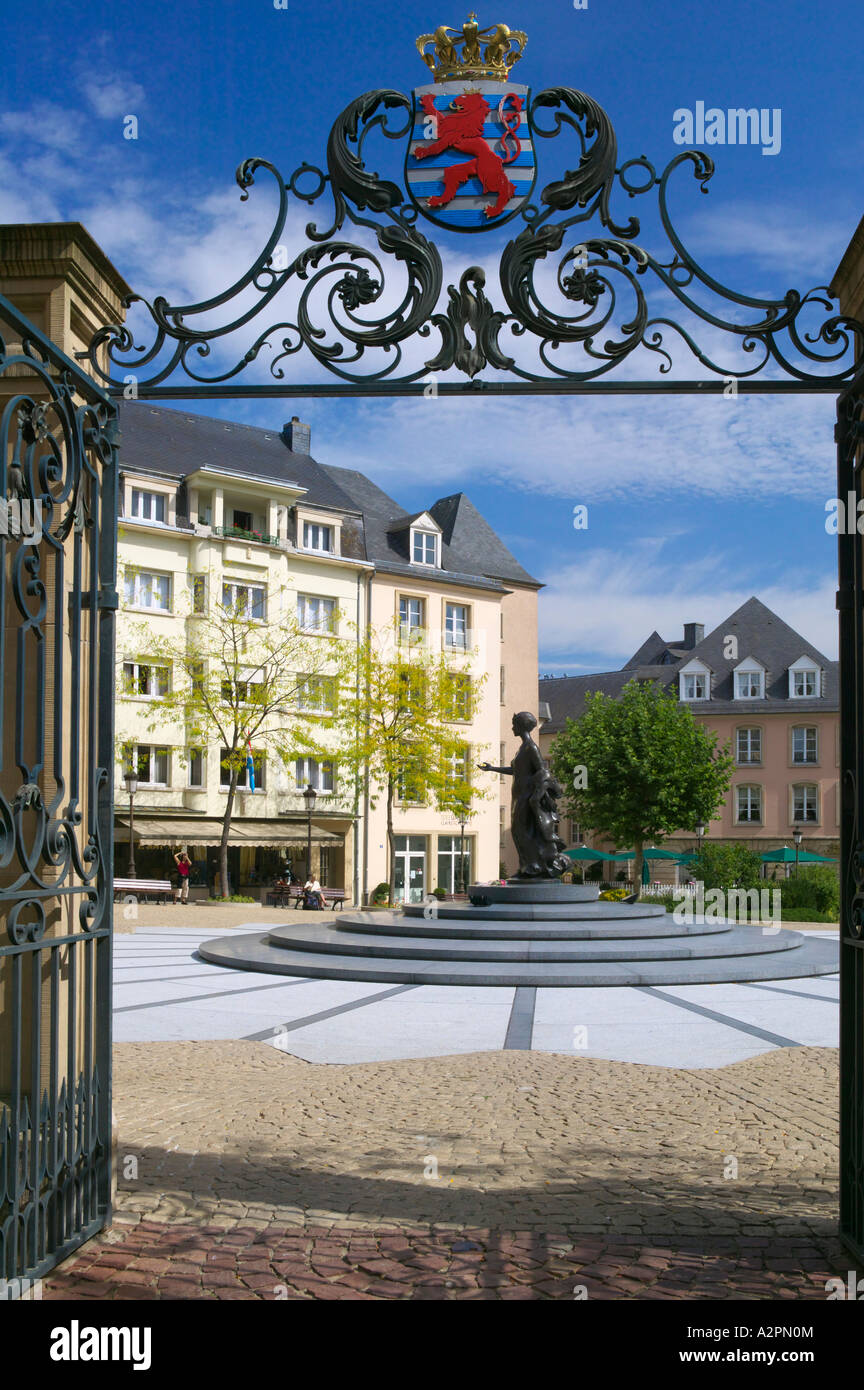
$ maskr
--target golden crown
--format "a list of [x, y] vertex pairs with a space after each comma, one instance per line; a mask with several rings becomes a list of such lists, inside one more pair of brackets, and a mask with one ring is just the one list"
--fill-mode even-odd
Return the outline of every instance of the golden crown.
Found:
[[[472, 12], [460, 32], [442, 24], [432, 33], [418, 37], [416, 44], [422, 58], [432, 72], [436, 83], [461, 79], [482, 79], [506, 82], [510, 69], [522, 55], [527, 39], [524, 32], [511, 30], [504, 24], [493, 25], [481, 30], [478, 25], [476, 15]], [[425, 51], [430, 43], [435, 45], [432, 52]]]

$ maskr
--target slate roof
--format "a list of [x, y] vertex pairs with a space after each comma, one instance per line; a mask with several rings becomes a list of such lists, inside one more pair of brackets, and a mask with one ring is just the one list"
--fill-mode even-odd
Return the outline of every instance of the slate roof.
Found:
[[267, 478], [308, 489], [308, 502], [345, 510], [358, 510], [353, 501], [312, 457], [289, 450], [279, 432], [153, 405], [145, 401], [124, 401], [120, 407], [120, 470], [151, 472], [181, 479], [207, 466]]
[[[515, 582], [540, 588], [541, 584], [522, 567], [464, 493], [460, 492], [438, 500], [425, 509], [441, 527], [441, 568], [449, 578], [485, 577], [500, 583]], [[326, 471], [355, 501], [355, 505], [364, 513], [366, 536], [367, 556], [379, 569], [394, 573], [417, 574], [417, 567], [409, 564], [408, 529], [421, 513], [409, 513], [361, 473], [326, 465]], [[424, 577], [434, 581], [435, 571], [429, 569]], [[404, 524], [394, 529], [397, 521]]]
[[[744, 717], [779, 712], [801, 714], [835, 712], [839, 707], [839, 664], [826, 657], [757, 598], [751, 597], [698, 643], [686, 650], [681, 642], [667, 643], [655, 631], [620, 670], [583, 676], [540, 678], [539, 698], [550, 705], [551, 720], [543, 726], [543, 733], [558, 733], [565, 725], [567, 718], [578, 718], [584, 711], [587, 694], [598, 691], [617, 697], [629, 679], [654, 680], [677, 690], [679, 670], [697, 659], [711, 670], [711, 700], [693, 703], [694, 712], [703, 715], [734, 714]], [[809, 699], [788, 699], [788, 668], [802, 656], [810, 658], [823, 673], [823, 696]], [[766, 667], [766, 697], [747, 701], [733, 698], [733, 669], [750, 656]], [[724, 656], [724, 646], [729, 636], [738, 638], [738, 658], [731, 661]]]
[[[279, 430], [262, 428], [158, 406], [145, 401], [124, 401], [120, 407], [120, 470], [151, 473], [181, 481], [203, 467], [218, 468], [241, 475], [245, 473], [306, 488], [305, 502], [361, 515], [343, 525], [343, 554], [351, 558], [373, 561], [379, 570], [417, 578], [419, 568], [409, 562], [409, 526], [422, 512], [409, 513], [360, 471], [323, 465], [309, 455], [291, 451]], [[509, 582], [542, 587], [519, 563], [464, 494], [456, 493], [425, 508], [442, 529], [441, 572], [430, 568], [422, 571], [425, 581], [442, 580], [499, 591]]]

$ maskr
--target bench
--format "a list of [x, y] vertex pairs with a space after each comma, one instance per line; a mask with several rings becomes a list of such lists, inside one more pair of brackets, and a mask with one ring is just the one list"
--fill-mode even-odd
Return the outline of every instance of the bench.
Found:
[[131, 895], [135, 895], [139, 900], [148, 896], [157, 898], [171, 896], [175, 891], [168, 880], [153, 880], [134, 878], [115, 878], [114, 883], [115, 898]]
[[[266, 893], [266, 904], [278, 907], [290, 907], [293, 901], [294, 905], [299, 907], [303, 897], [303, 886], [295, 884], [285, 889], [272, 889]], [[346, 891], [342, 889], [332, 889], [322, 885], [322, 891], [328, 907], [343, 905], [347, 897]]]

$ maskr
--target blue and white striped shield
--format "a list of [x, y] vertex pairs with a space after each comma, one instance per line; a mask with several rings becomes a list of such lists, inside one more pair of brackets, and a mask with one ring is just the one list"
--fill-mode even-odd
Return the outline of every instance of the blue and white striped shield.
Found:
[[411, 198], [424, 216], [441, 226], [472, 232], [502, 223], [514, 215], [531, 194], [537, 172], [528, 119], [528, 87], [501, 81], [450, 82], [421, 86], [414, 91], [414, 124], [406, 161], [406, 182]]

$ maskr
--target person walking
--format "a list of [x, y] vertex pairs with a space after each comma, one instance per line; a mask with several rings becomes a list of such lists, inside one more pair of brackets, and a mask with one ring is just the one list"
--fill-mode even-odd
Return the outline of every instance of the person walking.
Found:
[[178, 883], [175, 889], [174, 903], [181, 902], [185, 905], [188, 901], [189, 883], [192, 863], [186, 851], [182, 850], [179, 854], [175, 854], [174, 858], [177, 867]]

